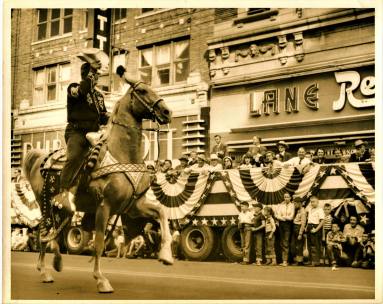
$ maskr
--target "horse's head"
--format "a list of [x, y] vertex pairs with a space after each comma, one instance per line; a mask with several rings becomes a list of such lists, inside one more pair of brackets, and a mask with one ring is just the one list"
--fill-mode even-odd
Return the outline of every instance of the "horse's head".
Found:
[[161, 97], [148, 85], [140, 81], [134, 81], [126, 77], [123, 77], [125, 72], [125, 68], [120, 65], [117, 69], [117, 74], [125, 80], [130, 86], [130, 88], [125, 95], [120, 101], [120, 107], [126, 106], [129, 111], [138, 119], [150, 119], [156, 121], [160, 124], [166, 124], [171, 122], [171, 112]]

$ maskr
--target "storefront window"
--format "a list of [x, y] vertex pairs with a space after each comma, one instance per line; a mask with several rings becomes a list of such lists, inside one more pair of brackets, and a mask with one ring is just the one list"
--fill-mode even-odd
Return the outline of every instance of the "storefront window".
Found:
[[155, 46], [141, 50], [139, 70], [141, 80], [147, 83], [157, 86], [169, 85], [186, 81], [189, 74], [189, 40], [185, 40], [183, 41], [172, 42], [167, 44]]

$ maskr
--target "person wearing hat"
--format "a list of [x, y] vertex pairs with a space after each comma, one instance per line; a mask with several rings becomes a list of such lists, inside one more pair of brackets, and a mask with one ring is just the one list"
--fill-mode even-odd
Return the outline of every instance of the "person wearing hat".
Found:
[[53, 198], [53, 203], [57, 205], [62, 205], [64, 209], [70, 213], [75, 212], [75, 207], [74, 202], [77, 189], [77, 182], [76, 177], [82, 165], [85, 156], [90, 146], [85, 134], [91, 132], [97, 132], [101, 125], [106, 125], [108, 121], [109, 115], [106, 109], [103, 96], [96, 88], [98, 80], [98, 71], [101, 67], [101, 62], [91, 57], [82, 55], [82, 58], [88, 61], [81, 65], [81, 76], [82, 80], [78, 83], [72, 83], [68, 86], [67, 93], [67, 125], [65, 131], [65, 138], [67, 149], [67, 159], [61, 174], [61, 192]]
[[206, 174], [207, 174], [210, 168], [211, 167], [207, 164], [205, 155], [203, 154], [199, 154], [197, 157], [197, 163], [191, 166], [190, 169], [193, 171], [200, 172]]
[[216, 144], [213, 147], [211, 151], [211, 154], [215, 154], [221, 159], [223, 159], [226, 154], [226, 146], [223, 142], [222, 144], [222, 139], [220, 135], [215, 135], [214, 138]]
[[292, 158], [292, 154], [286, 151], [288, 148], [288, 144], [284, 141], [280, 141], [277, 143], [277, 147], [279, 152], [276, 156], [279, 161], [283, 162], [287, 161]]
[[176, 171], [178, 176], [182, 174], [187, 167], [188, 169], [188, 159], [186, 155], [183, 155], [179, 158], [180, 164], [175, 167], [175, 171]]
[[222, 170], [223, 168], [221, 162], [220, 164], [220, 160], [217, 155], [218, 154], [211, 154], [210, 159], [210, 171], [215, 171]]
[[223, 168], [226, 169], [233, 169], [234, 167], [232, 158], [229, 156], [225, 156], [223, 159]]
[[302, 204], [302, 199], [299, 197], [295, 197], [293, 200], [295, 211], [293, 222], [293, 225], [291, 241], [291, 247], [290, 245], [292, 256], [294, 257], [295, 263], [292, 265], [303, 265], [303, 254], [304, 242], [303, 235], [306, 225], [307, 218], [305, 209]]
[[354, 144], [356, 152], [355, 150], [355, 152], [351, 154], [349, 161], [350, 162], [363, 162], [369, 160], [371, 157], [369, 151], [366, 147], [368, 143], [360, 139], [357, 139]]

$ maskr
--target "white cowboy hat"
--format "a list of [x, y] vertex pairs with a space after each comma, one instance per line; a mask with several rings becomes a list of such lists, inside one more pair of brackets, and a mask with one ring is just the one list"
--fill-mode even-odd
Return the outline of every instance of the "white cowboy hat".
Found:
[[80, 59], [86, 62], [91, 63], [99, 61], [101, 65], [101, 67], [98, 71], [101, 75], [104, 74], [108, 74], [109, 72], [109, 58], [107, 54], [101, 50], [96, 48], [85, 48], [81, 50], [77, 56]]
[[357, 147], [363, 145], [367, 145], [367, 142], [360, 139], [359, 139], [355, 141], [354, 146]]

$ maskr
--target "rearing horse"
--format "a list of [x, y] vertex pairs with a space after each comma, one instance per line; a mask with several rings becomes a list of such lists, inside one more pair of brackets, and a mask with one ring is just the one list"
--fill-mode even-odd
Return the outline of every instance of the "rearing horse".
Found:
[[[155, 218], [159, 220], [161, 231], [161, 248], [158, 256], [159, 260], [168, 265], [173, 264], [173, 258], [171, 252], [171, 238], [167, 217], [162, 205], [150, 203], [144, 196], [149, 184], [150, 177], [146, 169], [141, 155], [142, 129], [142, 119], [150, 119], [155, 120], [160, 124], [170, 123], [171, 117], [171, 112], [160, 97], [147, 85], [141, 82], [134, 82], [124, 77], [125, 81], [131, 85], [126, 93], [116, 104], [108, 123], [106, 139], [100, 150], [99, 158], [95, 166], [93, 177], [88, 186], [88, 190], [81, 195], [78, 193], [76, 200], [76, 210], [95, 214], [95, 254], [93, 275], [97, 282], [98, 292], [113, 292], [113, 288], [106, 277], [102, 274], [100, 262], [104, 247], [106, 226], [110, 216], [124, 211], [130, 218], [145, 217]], [[30, 183], [38, 202], [42, 207], [42, 192], [44, 180], [40, 172], [40, 166], [46, 155], [40, 151], [32, 150], [26, 156], [23, 167], [26, 176]], [[53, 282], [53, 277], [45, 268], [44, 260], [47, 242], [42, 242], [37, 267], [41, 274], [43, 282]], [[62, 259], [57, 242], [54, 238], [51, 242], [51, 247], [54, 254], [53, 266], [55, 270], [62, 271]], [[113, 160], [120, 169], [102, 174], [96, 174], [103, 168], [102, 161], [106, 158]], [[133, 173], [121, 168], [128, 168], [132, 163], [140, 177], [136, 183], [128, 175]], [[122, 211], [120, 206], [124, 206]]]

